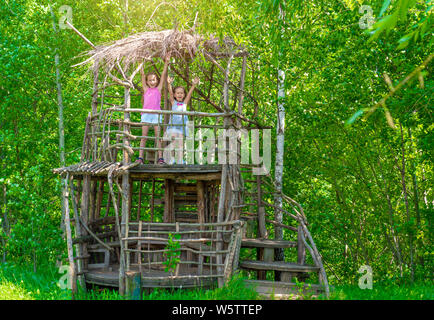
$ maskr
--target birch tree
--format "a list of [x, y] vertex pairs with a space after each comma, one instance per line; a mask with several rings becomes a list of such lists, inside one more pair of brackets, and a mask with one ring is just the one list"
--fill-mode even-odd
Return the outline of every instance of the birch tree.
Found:
[[[64, 130], [63, 112], [64, 108], [63, 106], [62, 91], [60, 75], [60, 69], [59, 67], [60, 63], [60, 59], [57, 46], [54, 50], [55, 52], [56, 83], [57, 93], [58, 110], [59, 126], [58, 124], [59, 136], [59, 150], [60, 164], [62, 167], [65, 166], [65, 153]], [[61, 185], [62, 187], [62, 197], [61, 206], [62, 210], [61, 227], [64, 231], [65, 204], [64, 202], [67, 185], [66, 179], [62, 179]], [[56, 38], [58, 33], [56, 26], [56, 18], [53, 11], [52, 7], [50, 6], [53, 28]]]
[[[277, 193], [275, 197], [275, 204], [278, 208], [282, 208], [282, 196], [278, 193], [282, 192], [282, 186], [284, 163], [284, 150], [285, 116], [285, 106], [284, 102], [285, 96], [285, 71], [283, 70], [281, 61], [282, 57], [281, 33], [283, 32], [282, 22], [284, 18], [284, 13], [281, 3], [279, 6], [279, 20], [278, 24], [279, 42], [277, 47], [278, 53], [277, 61], [278, 71], [278, 82], [277, 86], [278, 91], [277, 104], [276, 143], [275, 177]], [[275, 261], [284, 261], [284, 254], [283, 249], [275, 249]], [[283, 232], [282, 228], [276, 226], [275, 231], [275, 240], [283, 240]], [[275, 220], [280, 223], [282, 223], [283, 215], [281, 210], [275, 209]]]

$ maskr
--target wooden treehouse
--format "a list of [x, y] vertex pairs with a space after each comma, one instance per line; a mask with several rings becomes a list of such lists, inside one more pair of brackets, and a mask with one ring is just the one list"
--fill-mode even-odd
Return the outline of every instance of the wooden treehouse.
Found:
[[[327, 279], [318, 250], [307, 227], [308, 223], [300, 205], [286, 195], [277, 193], [273, 183], [260, 161], [246, 161], [243, 155], [263, 151], [265, 144], [261, 147], [241, 148], [242, 135], [261, 137], [261, 131], [271, 128], [261, 124], [257, 101], [248, 92], [254, 90], [255, 71], [247, 51], [230, 40], [207, 39], [190, 31], [167, 30], [137, 34], [105, 46], [94, 47], [85, 63], [90, 63], [93, 68], [93, 90], [91, 98], [91, 111], [87, 117], [80, 163], [53, 170], [62, 176], [67, 187], [64, 193], [66, 231], [68, 236], [68, 252], [74, 290], [77, 280], [84, 289], [89, 284], [119, 288], [121, 294], [130, 294], [134, 288], [174, 287], [178, 288], [223, 286], [236, 270], [244, 270], [249, 277], [246, 283], [262, 293], [289, 293], [295, 290], [294, 277], [305, 282], [310, 274], [313, 282], [309, 288], [328, 293]], [[201, 83], [195, 90], [187, 111], [171, 111], [166, 84], [163, 89], [161, 110], [143, 110], [141, 102], [142, 88], [136, 76], [142, 67], [158, 73], [161, 60], [169, 50], [173, 54], [169, 71], [175, 82], [188, 88], [192, 85], [192, 73], [200, 77]], [[188, 117], [189, 135], [185, 136], [182, 149], [172, 148], [170, 152], [182, 152], [185, 164], [156, 164], [157, 152], [166, 150], [173, 141], [165, 138], [164, 133], [174, 114]], [[146, 123], [140, 122], [140, 114], [146, 112], [160, 115], [160, 136], [152, 135], [153, 129], [144, 137], [141, 130]], [[147, 164], [140, 164], [135, 161], [140, 149], [145, 150]], [[247, 116], [243, 112], [243, 103], [249, 105], [254, 115]], [[275, 230], [284, 230], [282, 239], [272, 239]], [[147, 138], [146, 146], [139, 147], [142, 138]], [[246, 81], [248, 72], [252, 74], [250, 81]], [[285, 254], [285, 262], [278, 258]], [[160, 138], [162, 148], [157, 147]], [[283, 220], [274, 217], [283, 215]], [[237, 134], [228, 135], [231, 130]]]

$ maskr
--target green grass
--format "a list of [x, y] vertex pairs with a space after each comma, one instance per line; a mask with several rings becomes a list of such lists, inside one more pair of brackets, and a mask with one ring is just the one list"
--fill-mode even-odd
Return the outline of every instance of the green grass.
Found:
[[[23, 267], [10, 264], [0, 264], [0, 300], [71, 300], [70, 291], [61, 289], [57, 284], [62, 275], [54, 266], [40, 267], [38, 272], [34, 273], [31, 268]], [[356, 285], [350, 285], [336, 286], [331, 289], [330, 300], [434, 300], [434, 287], [432, 281], [425, 282], [405, 283], [401, 285], [391, 282], [384, 282], [374, 283], [372, 290], [366, 289], [362, 290]], [[260, 299], [256, 292], [243, 286], [243, 277], [235, 276], [224, 288], [209, 289], [170, 290], [158, 289], [149, 294], [143, 294], [143, 300], [255, 300]], [[96, 289], [78, 293], [75, 299], [84, 300], [124, 300], [116, 290], [102, 289]], [[317, 299], [326, 299], [322, 295]], [[308, 294], [304, 299], [309, 299]]]
[[[70, 291], [61, 289], [57, 284], [62, 275], [52, 266], [41, 268], [36, 274], [29, 268], [8, 264], [0, 264], [0, 300], [70, 300], [71, 296]], [[234, 300], [254, 300], [259, 298], [255, 291], [245, 288], [240, 277], [233, 277], [225, 287], [208, 290], [203, 289], [183, 290], [167, 290], [159, 289], [155, 290], [150, 294], [143, 294], [143, 300], [225, 300], [229, 299]], [[105, 289], [96, 289], [85, 292], [79, 291], [76, 297], [79, 300], [121, 300], [125, 299], [115, 290]]]
[[434, 300], [434, 288], [433, 283], [417, 282], [412, 284], [408, 283], [400, 285], [393, 283], [379, 282], [381, 283], [374, 283], [372, 289], [361, 289], [356, 285], [350, 285], [338, 286], [332, 289], [330, 295], [330, 300]]
[[149, 295], [144, 295], [143, 300], [258, 300], [260, 299], [258, 295], [254, 290], [245, 288], [242, 277], [236, 276], [229, 281], [225, 287], [207, 290], [203, 289], [185, 290], [161, 290], [163, 289], [155, 290]]

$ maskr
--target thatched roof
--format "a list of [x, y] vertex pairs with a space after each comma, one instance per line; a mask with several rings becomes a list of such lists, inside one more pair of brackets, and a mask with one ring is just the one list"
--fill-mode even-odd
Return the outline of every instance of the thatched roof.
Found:
[[226, 56], [233, 52], [237, 56], [248, 54], [230, 38], [225, 38], [222, 42], [213, 37], [207, 39], [203, 36], [189, 31], [165, 30], [163, 31], [157, 31], [138, 33], [123, 39], [118, 40], [110, 44], [98, 46], [86, 53], [90, 57], [85, 61], [79, 64], [85, 64], [93, 62], [98, 62], [100, 66], [104, 66], [109, 69], [116, 64], [122, 62], [122, 65], [127, 66], [135, 62], [141, 62], [144, 60], [151, 60], [156, 57], [164, 57], [170, 51], [172, 57], [185, 59], [188, 60], [193, 58], [199, 53], [206, 53], [215, 57]]

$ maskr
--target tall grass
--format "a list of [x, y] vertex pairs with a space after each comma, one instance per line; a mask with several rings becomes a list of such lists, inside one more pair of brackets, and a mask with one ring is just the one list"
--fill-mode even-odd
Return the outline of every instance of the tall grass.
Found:
[[[69, 290], [62, 290], [58, 284], [59, 280], [62, 276], [54, 266], [41, 267], [37, 273], [34, 273], [31, 267], [18, 266], [5, 263], [7, 264], [0, 264], [0, 300], [67, 300], [71, 299], [71, 294]], [[259, 298], [256, 292], [251, 289], [244, 287], [242, 278], [238, 276], [234, 276], [225, 287], [212, 289], [193, 289], [189, 290], [163, 289], [157, 289], [149, 294], [143, 294], [143, 300], [254, 300]], [[86, 292], [80, 290], [75, 298], [79, 300], [123, 300], [124, 298], [120, 296], [117, 290], [109, 289], [99, 289], [95, 288]]]
[[[34, 273], [31, 266], [27, 267], [5, 263], [0, 265], [0, 300], [71, 300], [71, 294], [69, 290], [62, 290], [57, 283], [62, 276], [54, 266], [41, 267], [38, 272]], [[372, 290], [366, 289], [362, 290], [356, 285], [345, 285], [332, 288], [330, 296], [330, 300], [434, 300], [433, 281], [429, 281], [422, 283], [403, 283], [399, 285], [394, 282], [382, 282], [374, 283]], [[242, 276], [238, 275], [232, 278], [225, 287], [212, 289], [193, 289], [185, 290], [157, 289], [149, 294], [143, 294], [142, 300], [256, 300], [260, 298], [255, 291], [244, 287]], [[124, 300], [117, 290], [94, 288], [85, 292], [79, 291], [75, 298], [81, 300]], [[326, 299], [322, 294], [317, 299]], [[314, 298], [308, 295], [304, 299]]]
[[372, 289], [361, 289], [356, 285], [347, 285], [335, 287], [331, 290], [330, 299], [333, 300], [434, 300], [434, 286], [432, 282], [421, 282], [398, 284], [390, 282], [381, 282], [377, 283], [374, 283]]

